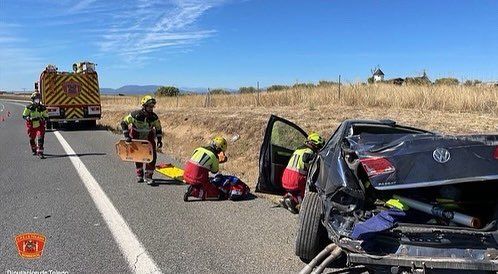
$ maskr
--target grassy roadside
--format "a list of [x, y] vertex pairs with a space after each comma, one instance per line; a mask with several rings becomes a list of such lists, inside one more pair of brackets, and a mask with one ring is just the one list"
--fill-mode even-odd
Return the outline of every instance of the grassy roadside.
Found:
[[[352, 118], [379, 119], [393, 119], [403, 124], [449, 134], [470, 133], [497, 132], [498, 117], [491, 113], [468, 113], [430, 110], [395, 108], [350, 106], [342, 105], [330, 105], [318, 106], [312, 109], [287, 106], [282, 106], [269, 108], [263, 107], [250, 107], [246, 106], [236, 107], [205, 108], [201, 107], [183, 107], [173, 108], [161, 106], [159, 101], [156, 112], [160, 117], [165, 132], [164, 143], [164, 152], [175, 156], [178, 161], [183, 162], [187, 160], [192, 150], [196, 147], [207, 143], [211, 137], [219, 134], [228, 138], [235, 134], [241, 135], [237, 142], [229, 144], [228, 149], [229, 161], [222, 166], [221, 171], [225, 173], [233, 174], [240, 177], [253, 188], [257, 182], [259, 149], [262, 141], [267, 121], [271, 113], [291, 120], [307, 131], [316, 130], [328, 138], [343, 119]], [[116, 128], [119, 121], [125, 114], [139, 107], [138, 105], [115, 105], [103, 100], [103, 118], [99, 123]]]

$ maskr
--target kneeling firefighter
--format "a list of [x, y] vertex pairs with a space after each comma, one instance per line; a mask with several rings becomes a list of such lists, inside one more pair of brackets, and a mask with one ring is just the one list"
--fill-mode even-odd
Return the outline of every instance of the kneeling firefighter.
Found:
[[220, 199], [220, 193], [218, 187], [210, 183], [209, 176], [209, 172], [214, 173], [218, 173], [219, 169], [219, 164], [227, 161], [227, 157], [224, 154], [227, 148], [227, 141], [221, 137], [216, 137], [211, 140], [209, 145], [204, 147], [200, 147], [194, 150], [193, 154], [190, 160], [186, 163], [183, 177], [185, 182], [190, 185], [184, 196], [184, 200], [187, 201], [190, 196], [204, 200], [207, 199]]
[[323, 138], [318, 133], [312, 132], [308, 136], [303, 146], [302, 146], [295, 150], [289, 161], [287, 166], [283, 173], [282, 180], [282, 186], [287, 192], [283, 197], [283, 198], [280, 202], [283, 207], [294, 213], [298, 213], [301, 201], [304, 196], [307, 174], [311, 161], [313, 160], [319, 150], [323, 147], [324, 143]]
[[[41, 94], [35, 91], [31, 96], [32, 103], [26, 106], [23, 112], [23, 118], [26, 122], [27, 133], [29, 137], [30, 144], [33, 155], [38, 155], [42, 159], [44, 159], [44, 146], [45, 124], [49, 118], [48, 113], [45, 106], [41, 104]], [[36, 143], [35, 138], [38, 138]]]
[[152, 144], [153, 150], [153, 158], [152, 162], [146, 164], [145, 169], [145, 175], [144, 177], [143, 163], [139, 162], [135, 162], [136, 170], [137, 182], [145, 182], [150, 185], [154, 184], [154, 180], [152, 178], [155, 168], [156, 160], [157, 158], [155, 138], [157, 138], [157, 148], [162, 148], [162, 127], [158, 116], [153, 111], [156, 101], [152, 96], [146, 95], [141, 100], [142, 109], [134, 111], [124, 117], [121, 123], [123, 134], [127, 142], [131, 142], [132, 139], [147, 140]]

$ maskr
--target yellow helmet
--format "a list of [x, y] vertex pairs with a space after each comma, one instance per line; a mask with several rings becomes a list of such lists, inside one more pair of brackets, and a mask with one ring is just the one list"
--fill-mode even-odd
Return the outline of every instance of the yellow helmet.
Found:
[[156, 101], [152, 96], [148, 95], [147, 95], [143, 97], [142, 97], [141, 101], [141, 105], [144, 106], [148, 104], [155, 104], [156, 102]]
[[36, 99], [41, 99], [41, 94], [39, 92], [35, 92], [31, 94], [30, 98], [32, 101]]
[[227, 142], [225, 138], [218, 136], [216, 137], [214, 137], [211, 142], [211, 146], [215, 148], [216, 150], [220, 150], [224, 152], [226, 151], [227, 147]]
[[316, 132], [312, 132], [308, 135], [307, 140], [307, 142], [310, 143], [316, 147], [319, 148], [323, 147], [324, 143], [324, 141], [322, 137], [317, 133]]

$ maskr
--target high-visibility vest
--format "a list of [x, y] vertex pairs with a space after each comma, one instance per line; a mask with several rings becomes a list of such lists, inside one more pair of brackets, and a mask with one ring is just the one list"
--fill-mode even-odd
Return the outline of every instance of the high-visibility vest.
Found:
[[27, 122], [31, 127], [36, 128], [41, 127], [39, 126], [44, 125], [44, 121], [49, 117], [47, 112], [46, 107], [40, 104], [31, 104], [27, 106], [26, 106], [24, 110], [22, 115], [25, 120], [28, 116], [31, 120]]
[[186, 164], [183, 177], [186, 182], [190, 184], [200, 184], [209, 182], [209, 172], [216, 173], [219, 171], [219, 162], [218, 158], [214, 152], [207, 148], [203, 147], [198, 147], [200, 148], [195, 149], [191, 158]]
[[314, 154], [313, 150], [307, 147], [296, 149], [290, 159], [282, 177], [282, 185], [286, 190], [290, 191], [294, 191], [299, 190], [304, 191], [306, 180], [307, 173], [309, 168], [309, 163], [305, 163], [302, 158], [305, 157], [305, 154]]

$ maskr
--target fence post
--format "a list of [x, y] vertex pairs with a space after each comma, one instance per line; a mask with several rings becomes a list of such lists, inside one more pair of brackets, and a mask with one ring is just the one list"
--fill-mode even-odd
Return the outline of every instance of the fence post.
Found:
[[339, 75], [339, 80], [338, 91], [338, 95], [340, 101], [341, 98], [341, 75]]
[[259, 80], [257, 83], [257, 106], [261, 105], [260, 104], [260, 96], [259, 92], [260, 94], [259, 85]]
[[210, 90], [210, 88], [208, 88], [207, 99], [207, 107], [210, 107], [211, 105]]

